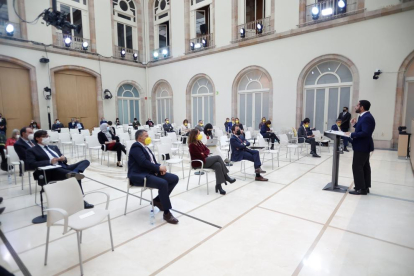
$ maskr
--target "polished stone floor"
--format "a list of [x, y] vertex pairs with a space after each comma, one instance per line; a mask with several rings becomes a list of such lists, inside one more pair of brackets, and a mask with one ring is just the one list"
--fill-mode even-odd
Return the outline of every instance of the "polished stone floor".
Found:
[[[414, 178], [409, 161], [400, 159], [394, 151], [376, 150], [371, 156], [372, 182], [371, 194], [367, 196], [354, 196], [346, 193], [336, 193], [321, 190], [331, 179], [332, 153], [323, 147], [320, 159], [301, 154], [299, 160], [292, 155], [291, 163], [282, 149], [279, 168], [275, 160], [273, 169], [269, 155], [263, 167], [270, 182], [255, 182], [253, 178], [253, 166], [249, 161], [246, 165], [248, 174], [246, 180], [240, 172], [240, 162], [230, 168], [230, 173], [238, 179], [236, 183], [223, 187], [228, 192], [224, 197], [214, 192], [214, 174], [209, 175], [208, 196], [205, 175], [198, 186], [198, 177], [192, 174], [188, 192], [187, 185], [189, 170], [188, 155], [184, 155], [185, 179], [182, 179], [181, 165], [171, 168], [181, 179], [172, 194], [173, 213], [180, 221], [178, 225], [165, 224], [161, 213], [157, 213], [155, 224], [151, 226], [149, 217], [150, 207], [148, 201], [143, 201], [141, 206], [138, 197], [130, 197], [126, 217], [124, 213], [126, 184], [126, 172], [124, 168], [117, 168], [111, 155], [109, 168], [105, 160], [102, 166], [95, 155], [91, 165], [85, 174], [88, 178], [83, 183], [85, 192], [98, 190], [108, 193], [111, 198], [109, 206], [114, 237], [115, 251], [111, 252], [107, 222], [83, 232], [82, 248], [85, 275], [301, 275], [414, 275]], [[0, 216], [1, 228], [10, 243], [32, 275], [80, 275], [76, 237], [73, 232], [62, 236], [62, 227], [52, 227], [48, 266], [43, 265], [46, 235], [46, 224], [31, 224], [32, 219], [40, 214], [40, 208], [35, 205], [34, 194], [30, 195], [27, 174], [24, 180], [24, 190], [21, 189], [21, 178], [17, 176], [17, 184], [9, 181], [6, 173], [0, 172], [0, 196], [4, 197], [5, 212]], [[341, 155], [339, 184], [353, 187], [352, 166], [352, 152]], [[23, 275], [4, 243], [0, 240], [0, 265], [17, 275]], [[104, 208], [104, 197], [98, 194], [88, 196], [87, 200], [98, 208]], [[141, 191], [134, 188], [133, 193], [139, 197]], [[147, 200], [150, 196], [147, 190], [143, 196]]]

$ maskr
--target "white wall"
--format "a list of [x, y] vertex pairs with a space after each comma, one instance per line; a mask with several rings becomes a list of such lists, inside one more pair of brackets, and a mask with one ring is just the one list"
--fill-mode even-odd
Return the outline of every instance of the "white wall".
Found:
[[275, 29], [277, 33], [284, 32], [292, 29], [296, 29], [299, 22], [299, 0], [292, 0], [288, 1], [280, 0], [275, 0]]
[[214, 12], [215, 20], [215, 43], [216, 47], [224, 46], [230, 44], [232, 31], [232, 27], [231, 8], [232, 4], [231, 1], [225, 1], [215, 0], [215, 8]]
[[184, 19], [184, 1], [175, 1], [171, 6], [171, 17], [170, 22], [171, 26], [170, 33], [172, 33], [172, 53], [173, 57], [182, 56], [185, 52], [185, 42]]
[[385, 7], [394, 5], [401, 4], [402, 1], [398, 0], [365, 0], [365, 6], [366, 10], [370, 11], [373, 10], [380, 9]]
[[[216, 111], [216, 125], [221, 125], [225, 118], [237, 114], [232, 114], [230, 109], [232, 84], [235, 77], [243, 68], [253, 65], [260, 66], [268, 70], [274, 83], [273, 114], [274, 125], [277, 129], [295, 126], [296, 114], [296, 102], [297, 82], [299, 75], [308, 62], [317, 57], [327, 54], [340, 54], [350, 59], [357, 67], [360, 77], [360, 99], [370, 100], [372, 104], [372, 112], [377, 122], [374, 138], [380, 140], [390, 140], [392, 136], [392, 129], [394, 110], [397, 71], [402, 62], [414, 48], [414, 38], [412, 26], [414, 25], [414, 10], [393, 15], [346, 25], [321, 31], [219, 53], [198, 58], [155, 67], [149, 68], [149, 88], [152, 89], [154, 83], [160, 79], [165, 79], [170, 82], [174, 95], [174, 115], [175, 121], [180, 122], [186, 117], [185, 100], [186, 87], [191, 77], [199, 73], [204, 73], [210, 76], [213, 81], [218, 92], [215, 103]], [[372, 78], [375, 68], [394, 73], [382, 74], [379, 80], [375, 81]], [[358, 99], [353, 99], [352, 103], [356, 104]]]
[[94, 2], [95, 6], [95, 15], [96, 37], [97, 53], [101, 54], [101, 55], [109, 57], [113, 55], [113, 41], [112, 36], [113, 34], [111, 22], [111, 4], [106, 1], [98, 1], [100, 0]]

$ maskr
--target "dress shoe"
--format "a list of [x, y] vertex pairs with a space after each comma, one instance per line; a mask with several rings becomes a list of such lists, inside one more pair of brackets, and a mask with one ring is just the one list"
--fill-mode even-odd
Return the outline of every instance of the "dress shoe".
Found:
[[356, 195], [367, 195], [367, 191], [365, 190], [353, 190], [355, 191], [350, 191], [349, 194]]
[[221, 184], [216, 184], [215, 189], [216, 193], [220, 192], [220, 194], [225, 195], [226, 193], [226, 191], [222, 189]]
[[322, 156], [317, 155], [319, 154], [314, 153], [313, 152], [312, 157], [320, 158]]
[[255, 181], [267, 181], [269, 180], [261, 176], [257, 176], [259, 177], [255, 177]]
[[4, 202], [3, 201], [3, 197], [0, 197], [0, 203]]
[[229, 175], [225, 175], [227, 176], [225, 177], [227, 181], [231, 183], [231, 184], [237, 181], [236, 180], [235, 178], [231, 178]]
[[[367, 194], [371, 192], [370, 191], [368, 187], [366, 190]], [[356, 191], [355, 188], [354, 191]]]
[[348, 152], [350, 151], [346, 148], [344, 148], [343, 151]]
[[89, 209], [94, 208], [94, 205], [93, 204], [89, 204], [87, 201], [84, 201], [84, 209]]
[[260, 168], [259, 168], [255, 170], [255, 173], [266, 173], [266, 171], [265, 171]]
[[168, 214], [165, 214], [164, 213], [163, 218], [167, 223], [174, 224], [178, 224], [179, 221], [169, 212]]
[[153, 201], [152, 204], [153, 206], [157, 207], [160, 211], [164, 211], [164, 209], [161, 203], [162, 202], [157, 201]]
[[6, 207], [2, 207], [1, 209], [0, 207], [0, 213], [1, 215], [4, 211]]
[[77, 179], [75, 180], [81, 180], [85, 178], [86, 177], [82, 174], [74, 172], [69, 172], [71, 173], [67, 173], [66, 176], [67, 178], [71, 178], [73, 177]]

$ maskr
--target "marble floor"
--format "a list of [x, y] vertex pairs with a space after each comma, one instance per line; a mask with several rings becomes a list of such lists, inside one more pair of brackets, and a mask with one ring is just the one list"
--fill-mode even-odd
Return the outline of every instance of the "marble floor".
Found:
[[[98, 161], [97, 156], [93, 156], [91, 165], [85, 173], [87, 177], [83, 183], [84, 192], [100, 190], [109, 194], [111, 219], [115, 250], [111, 252], [107, 222], [103, 222], [83, 233], [82, 251], [84, 263], [84, 275], [322, 275], [414, 275], [414, 177], [409, 161], [398, 158], [395, 151], [377, 150], [371, 155], [372, 181], [371, 195], [365, 196], [355, 196], [344, 193], [337, 193], [321, 190], [331, 180], [332, 152], [323, 147], [320, 159], [313, 158], [301, 153], [299, 159], [292, 155], [291, 163], [285, 152], [281, 152], [279, 166], [267, 156], [263, 167], [270, 182], [254, 182], [252, 162], [246, 162], [247, 178], [240, 172], [240, 163], [235, 163], [230, 169], [230, 174], [238, 179], [235, 183], [223, 187], [228, 193], [224, 196], [214, 192], [215, 177], [211, 173], [208, 177], [209, 184], [207, 188], [205, 175], [198, 186], [198, 177], [191, 174], [188, 192], [189, 158], [184, 154], [184, 180], [181, 166], [173, 166], [172, 171], [181, 178], [171, 197], [175, 215], [180, 221], [178, 225], [165, 224], [157, 208], [155, 224], [150, 224], [149, 192], [144, 192], [142, 206], [139, 199], [140, 189], [133, 189], [125, 216], [124, 211], [126, 195], [126, 168], [117, 168], [111, 155], [109, 168], [106, 162], [102, 165]], [[1, 230], [31, 275], [80, 275], [76, 237], [73, 232], [63, 235], [62, 227], [51, 227], [48, 266], [43, 264], [45, 250], [46, 224], [32, 224], [31, 220], [40, 214], [40, 208], [35, 204], [34, 183], [32, 179], [33, 194], [30, 195], [27, 175], [23, 178], [24, 183], [22, 191], [21, 178], [17, 176], [17, 184], [9, 181], [6, 172], [0, 172], [0, 194], [4, 199], [5, 212], [0, 216]], [[352, 152], [341, 154], [339, 184], [353, 188], [352, 163]], [[24, 275], [4, 243], [0, 238], [0, 265], [16, 275]], [[95, 208], [105, 208], [105, 199], [101, 194], [87, 196], [89, 202], [95, 204]], [[72, 163], [79, 158], [69, 158]]]

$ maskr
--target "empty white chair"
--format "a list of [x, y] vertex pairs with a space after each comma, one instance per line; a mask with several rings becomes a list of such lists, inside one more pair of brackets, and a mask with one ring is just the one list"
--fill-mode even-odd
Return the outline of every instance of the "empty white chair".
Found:
[[255, 140], [252, 138], [251, 131], [246, 131], [244, 134], [246, 140], [250, 142], [252, 142]]
[[[171, 167], [173, 164], [177, 164], [181, 163], [182, 165], [183, 179], [185, 178], [184, 174], [183, 159], [177, 158], [172, 158], [172, 153], [171, 149], [168, 144], [159, 144], [158, 146], [157, 144], [158, 156], [159, 162], [162, 162], [168, 164], [169, 168], [169, 172], [171, 173]], [[169, 155], [169, 159], [167, 159], [168, 157]]]
[[119, 137], [119, 141], [120, 143], [125, 145], [125, 142], [129, 140], [131, 140], [130, 137], [129, 133], [121, 133], [117, 135]]
[[93, 131], [95, 131], [100, 132], [100, 128], [98, 127], [94, 127]]
[[160, 139], [160, 143], [166, 145], [168, 145], [170, 148], [172, 152], [172, 153], [177, 152], [178, 152], [178, 147], [174, 147], [172, 143], [171, 138], [167, 137], [161, 137]]
[[90, 131], [87, 129], [83, 129], [85, 130], [81, 130], [81, 134], [85, 137], [87, 136], [91, 136]]
[[319, 130], [316, 130], [312, 131], [312, 134], [315, 135], [315, 143], [316, 141], [319, 145], [319, 150], [321, 153], [321, 144], [324, 143], [328, 143], [328, 152], [330, 152], [329, 143], [331, 141], [330, 139], [325, 137], [321, 134]]
[[[86, 157], [86, 144], [84, 140], [84, 136], [81, 134], [73, 134], [72, 136], [72, 140], [73, 146], [71, 147], [75, 147], [77, 156], [79, 159], [79, 150], [78, 152], [79, 147], [81, 147], [83, 152], [84, 157]], [[73, 156], [73, 150], [72, 152], [72, 158]]]
[[61, 128], [60, 134], [61, 133], [69, 133], [69, 128]]
[[200, 132], [200, 133], [202, 136], [202, 140], [200, 141], [204, 144], [207, 144], [207, 138], [205, 134], [203, 133], [205, 132]]
[[[269, 149], [260, 151], [263, 155], [263, 159], [262, 163], [263, 163], [265, 159], [265, 155], [267, 154], [271, 154], [272, 164], [272, 171], [273, 169], [273, 163], [274, 159], [273, 155], [276, 154], [277, 156], [278, 166], [279, 168], [279, 157], [280, 145], [279, 145], [277, 149], [271, 150]], [[262, 136], [258, 136], [258, 143], [259, 147], [267, 147], [267, 143]]]
[[[44, 189], [47, 199], [48, 209], [46, 209], [47, 213], [47, 233], [44, 264], [47, 265], [49, 238], [51, 226], [63, 226], [63, 236], [72, 230], [76, 232], [79, 257], [79, 261], [81, 273], [83, 276], [83, 266], [81, 250], [82, 236], [82, 231], [97, 225], [98, 225], [107, 217], [110, 236], [110, 239], [112, 251], [114, 251], [111, 226], [110, 215], [108, 208], [110, 199], [109, 195], [101, 191], [97, 191], [86, 193], [85, 196], [92, 193], [101, 193], [106, 195], [106, 209], [96, 208], [92, 210], [88, 209], [84, 209], [84, 203], [83, 196], [78, 183], [74, 177], [63, 181], [59, 181], [56, 185], [45, 185]], [[53, 260], [57, 262], [58, 260]]]
[[222, 137], [224, 135], [222, 130], [218, 128], [215, 130], [215, 136], [218, 137]]
[[229, 147], [228, 137], [224, 135], [225, 136], [222, 136], [218, 139], [220, 139], [219, 141], [220, 145], [220, 149], [224, 150], [227, 149], [228, 151]]
[[50, 138], [50, 142], [55, 144], [59, 143], [59, 133], [57, 132], [52, 132], [48, 133]]
[[179, 149], [182, 144], [181, 139], [179, 140], [181, 141], [178, 141], [177, 136], [178, 135], [174, 132], [169, 132], [168, 134], [167, 132], [167, 137], [169, 137], [171, 139], [173, 146], [178, 148]]
[[71, 147], [70, 150], [72, 152], [73, 152], [73, 148], [72, 150], [73, 144], [71, 140], [70, 135], [67, 131], [67, 133], [59, 133], [58, 138], [59, 136], [59, 141], [61, 149], [62, 147], [63, 156], [65, 153], [65, 146], [68, 145]]
[[299, 153], [298, 144], [293, 144], [289, 143], [289, 142], [288, 138], [286, 134], [281, 134], [279, 135], [280, 143], [279, 149], [282, 147], [286, 147], [286, 159], [289, 152], [289, 160], [291, 163], [291, 150], [294, 149], [295, 151], [294, 153], [298, 152], [297, 153], [298, 159], [299, 161]]
[[98, 152], [98, 161], [99, 159], [99, 153], [101, 150], [101, 144], [100, 144], [98, 139], [97, 136], [89, 136], [85, 137], [85, 142], [89, 151], [90, 160], [92, 161], [92, 156], [93, 158], [92, 151], [93, 150], [94, 150]]
[[[13, 146], [7, 146], [7, 156], [6, 154], [8, 169], [8, 173], [10, 176], [10, 168], [13, 168], [14, 177], [15, 181], [15, 184], [17, 184], [16, 179], [16, 166], [18, 169], [19, 165], [23, 163], [23, 161], [20, 161], [20, 160]], [[22, 191], [23, 189], [23, 181], [22, 183]]]
[[71, 135], [71, 136], [75, 134], [79, 134], [79, 130], [77, 129], [70, 129], [69, 131]]

